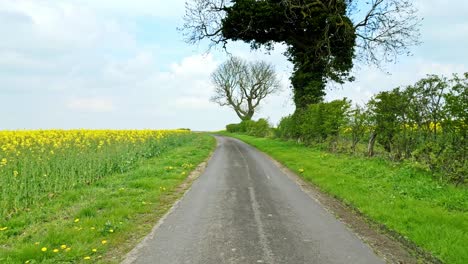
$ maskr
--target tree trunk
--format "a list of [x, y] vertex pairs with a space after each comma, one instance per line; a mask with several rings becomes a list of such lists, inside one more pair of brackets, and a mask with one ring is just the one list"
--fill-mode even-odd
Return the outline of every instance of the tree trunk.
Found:
[[374, 147], [377, 135], [377, 133], [376, 132], [372, 132], [371, 136], [369, 140], [368, 147], [368, 156], [371, 157], [374, 155]]
[[294, 97], [294, 101], [297, 109], [306, 109], [308, 105], [322, 102], [325, 95], [325, 83], [324, 79], [325, 73], [325, 67], [322, 65], [315, 65], [312, 63], [304, 63], [297, 67], [291, 78], [291, 82], [293, 86]]

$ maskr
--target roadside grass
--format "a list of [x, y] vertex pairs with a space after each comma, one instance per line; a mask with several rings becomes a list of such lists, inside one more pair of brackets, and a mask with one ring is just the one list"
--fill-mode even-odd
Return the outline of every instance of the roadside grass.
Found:
[[190, 139], [163, 152], [160, 156], [137, 162], [134, 168], [122, 174], [109, 175], [89, 185], [82, 185], [57, 195], [33, 208], [16, 214], [6, 222], [0, 224], [0, 263], [119, 263], [124, 255], [140, 241], [151, 229], [157, 221], [183, 193], [180, 186], [195, 167], [207, 158], [216, 145], [213, 137], [201, 134], [194, 134]]
[[261, 150], [294, 171], [309, 182], [317, 186], [325, 192], [357, 210], [376, 223], [382, 224], [388, 229], [398, 233], [408, 240], [446, 263], [463, 264], [468, 263], [468, 190], [464, 187], [458, 187], [435, 180], [426, 172], [416, 168], [408, 163], [400, 164], [377, 158], [372, 159], [342, 154], [334, 154], [303, 146], [297, 143], [265, 138], [256, 138], [251, 136], [222, 133], [237, 138]]

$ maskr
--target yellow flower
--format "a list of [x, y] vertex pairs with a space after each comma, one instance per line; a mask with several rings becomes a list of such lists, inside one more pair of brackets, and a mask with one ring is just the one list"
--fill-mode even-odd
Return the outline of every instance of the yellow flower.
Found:
[[92, 227], [89, 229], [94, 230], [95, 230], [95, 227]]
[[68, 252], [72, 249], [68, 247], [68, 248], [65, 249], [66, 252]]
[[77, 218], [73, 221], [76, 223], [77, 223], [81, 220], [78, 218]]
[[8, 229], [8, 227], [2, 227], [1, 229], [0, 227], [0, 231], [4, 231]]
[[19, 175], [19, 172], [15, 170], [13, 173], [15, 178], [16, 177]]
[[61, 249], [66, 249], [68, 247], [65, 245], [61, 245]]
[[115, 231], [112, 229], [110, 229], [109, 232], [112, 233]]
[[30, 260], [28, 260], [24, 262], [26, 263], [24, 264], [29, 264], [30, 262]]
[[102, 245], [107, 244], [107, 240], [102, 240], [101, 243], [104, 244]]
[[36, 246], [40, 244], [39, 242], [35, 242], [34, 245], [36, 245]]
[[299, 172], [302, 173], [304, 172], [304, 169], [300, 168], [302, 169], [299, 169]]
[[90, 256], [86, 256], [85, 258], [84, 256], [84, 260], [90, 260], [92, 258]]
[[59, 249], [53, 249], [54, 254], [55, 253], [58, 253], [59, 251]]
[[91, 252], [97, 252], [97, 249], [95, 248], [91, 250], [93, 251]]
[[47, 248], [46, 247], [42, 247], [41, 250], [42, 252], [46, 252], [47, 250]]

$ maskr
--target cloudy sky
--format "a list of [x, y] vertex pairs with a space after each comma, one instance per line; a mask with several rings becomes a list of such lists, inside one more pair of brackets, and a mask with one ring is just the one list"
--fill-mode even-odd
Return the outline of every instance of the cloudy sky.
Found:
[[[238, 122], [236, 115], [229, 109], [222, 108], [208, 101], [213, 89], [209, 80], [210, 73], [227, 58], [225, 53], [217, 51], [205, 55], [206, 46], [190, 46], [182, 41], [182, 36], [175, 28], [180, 25], [184, 10], [184, 0], [59, 0], [0, 0], [0, 129], [91, 128], [172, 128], [187, 127], [198, 130], [214, 130], [223, 128], [226, 123]], [[422, 30], [422, 45], [413, 49], [414, 56], [400, 59], [397, 65], [385, 65], [389, 75], [379, 70], [363, 66], [355, 71], [357, 81], [343, 86], [330, 88], [327, 96], [328, 100], [347, 97], [358, 103], [363, 103], [378, 91], [391, 89], [397, 86], [410, 84], [429, 73], [449, 75], [468, 71], [468, 0], [452, 0], [448, 5], [446, 0], [414, 0], [424, 18]], [[288, 78], [292, 67], [281, 54], [284, 49], [280, 46], [269, 55], [258, 52], [252, 53], [245, 44], [233, 43], [229, 45], [230, 53], [249, 59], [263, 59], [274, 64], [284, 84], [284, 91], [276, 96], [269, 98], [255, 118], [266, 117], [273, 123], [294, 110], [288, 85]]]

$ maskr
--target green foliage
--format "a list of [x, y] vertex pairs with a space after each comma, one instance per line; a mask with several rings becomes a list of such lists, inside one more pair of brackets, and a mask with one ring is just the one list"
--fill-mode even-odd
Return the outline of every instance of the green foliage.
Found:
[[285, 117], [281, 119], [275, 131], [275, 136], [279, 138], [287, 139], [287, 140], [296, 138], [297, 131], [296, 127], [295, 122], [296, 121], [292, 115]]
[[317, 103], [323, 100], [325, 84], [327, 78], [340, 82], [347, 78], [353, 65], [354, 49], [356, 41], [355, 29], [352, 22], [347, 16], [347, 3], [343, 1], [332, 1], [325, 5], [308, 1], [301, 3], [292, 3], [288, 1], [271, 1], [237, 0], [230, 6], [225, 8], [226, 16], [222, 21], [222, 34], [224, 38], [234, 40], [241, 40], [250, 44], [254, 48], [265, 46], [270, 49], [274, 43], [285, 43], [288, 47], [287, 53], [288, 59], [294, 64], [294, 70], [291, 80], [294, 90], [294, 100], [297, 108], [305, 108], [312, 103]]
[[464, 182], [468, 173], [466, 157], [467, 151], [467, 107], [468, 73], [462, 78], [455, 76], [451, 79], [434, 75], [430, 75], [414, 84], [403, 89], [398, 88], [388, 92], [382, 92], [376, 95], [369, 103], [372, 119], [378, 142], [396, 159], [408, 158], [416, 161], [423, 167], [434, 173], [438, 172], [447, 179], [460, 183]]
[[226, 131], [232, 133], [241, 133], [245, 131], [242, 131], [241, 126], [240, 124], [239, 124], [230, 124], [226, 125]]
[[[306, 109], [299, 109], [292, 115], [282, 118], [274, 132], [276, 137], [288, 140], [296, 140], [309, 145], [326, 146], [329, 150], [345, 152], [350, 150], [354, 153], [364, 153], [364, 144], [368, 139], [367, 153], [371, 156], [376, 154], [390, 158], [395, 161], [410, 160], [414, 161], [418, 166], [431, 172], [442, 180], [465, 184], [468, 171], [467, 155], [468, 151], [468, 72], [462, 76], [454, 75], [451, 79], [434, 75], [430, 75], [411, 86], [381, 92], [376, 95], [364, 106], [350, 107], [350, 103], [347, 99], [333, 101], [328, 103], [310, 104]], [[379, 151], [374, 151], [374, 143], [376, 139], [378, 145]]]
[[406, 104], [405, 97], [402, 93], [399, 88], [393, 89], [395, 90], [381, 92], [374, 97], [368, 104], [370, 110], [372, 114], [371, 117], [375, 127], [375, 131], [378, 136], [378, 141], [382, 144], [386, 151], [391, 152], [394, 141], [396, 136], [402, 128], [404, 124], [403, 118]]
[[296, 127], [296, 137], [309, 144], [329, 140], [332, 144], [338, 139], [340, 128], [347, 122], [346, 119], [350, 106], [350, 102], [345, 99], [341, 100], [336, 100], [331, 102], [314, 104], [309, 105], [307, 109], [298, 111], [293, 115], [294, 123]]
[[357, 105], [350, 111], [347, 127], [343, 130], [344, 134], [349, 133], [351, 134], [351, 141], [352, 143], [351, 148], [353, 152], [356, 152], [356, 146], [366, 135], [368, 131], [369, 123], [369, 114], [364, 107]]
[[273, 133], [272, 129], [270, 125], [266, 119], [261, 118], [257, 121], [249, 120], [242, 121], [241, 123], [237, 124], [230, 124], [226, 126], [226, 131], [232, 133], [241, 133], [259, 137], [265, 137], [269, 136]]

